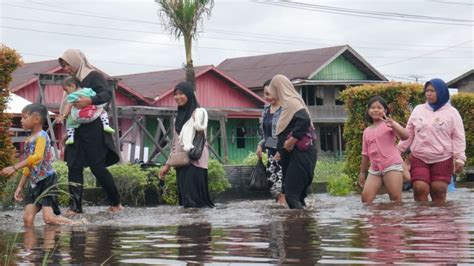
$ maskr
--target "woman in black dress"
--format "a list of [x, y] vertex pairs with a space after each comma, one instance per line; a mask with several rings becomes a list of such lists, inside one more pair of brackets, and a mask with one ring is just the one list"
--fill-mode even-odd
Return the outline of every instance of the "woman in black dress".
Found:
[[[195, 208], [214, 207], [214, 205], [210, 198], [208, 184], [208, 167], [209, 153], [207, 143], [205, 143], [201, 157], [197, 160], [191, 161], [191, 164], [187, 166], [176, 168], [176, 172], [177, 180], [179, 205], [187, 208], [191, 207]], [[199, 114], [206, 111], [200, 108], [192, 86], [187, 82], [182, 82], [176, 85], [174, 92], [174, 97], [178, 107], [177, 116], [174, 124], [175, 127], [172, 146], [172, 150], [184, 150], [182, 145], [179, 140], [179, 136], [181, 132], [190, 133], [184, 129], [186, 122], [191, 119], [198, 119]], [[160, 172], [160, 179], [164, 179], [170, 168], [170, 166], [167, 162], [162, 168]], [[200, 123], [207, 127], [207, 116], [204, 122]], [[202, 128], [205, 134], [206, 128]]]
[[278, 136], [278, 141], [277, 148], [278, 152], [277, 157], [282, 167], [286, 201], [288, 205], [291, 209], [303, 209], [306, 205], [304, 199], [308, 196], [306, 192], [312, 182], [316, 161], [316, 150], [314, 145], [313, 128], [308, 108], [288, 78], [282, 75], [276, 75], [272, 80], [269, 89], [270, 94], [280, 102], [282, 109], [276, 128], [276, 133]]
[[[113, 142], [112, 135], [104, 132], [102, 123], [99, 118], [90, 123], [82, 124], [75, 130], [74, 143], [66, 146], [64, 158], [68, 167], [68, 179], [70, 183], [75, 183], [79, 185], [69, 185], [69, 190], [71, 198], [70, 203], [70, 207], [66, 214], [73, 215], [82, 212], [83, 171], [84, 167], [89, 167], [99, 183], [103, 188], [107, 195], [110, 205], [108, 212], [116, 212], [123, 209], [120, 202], [120, 197], [116, 186], [113, 177], [106, 167], [115, 164], [120, 160], [120, 156]], [[82, 88], [91, 88], [96, 92], [96, 96], [90, 98], [82, 97], [73, 104], [78, 108], [83, 108], [91, 104], [98, 105], [106, 103], [110, 101], [112, 97], [112, 92], [104, 76], [90, 65], [82, 52], [76, 49], [69, 49], [58, 59], [59, 63], [66, 72], [79, 81]]]

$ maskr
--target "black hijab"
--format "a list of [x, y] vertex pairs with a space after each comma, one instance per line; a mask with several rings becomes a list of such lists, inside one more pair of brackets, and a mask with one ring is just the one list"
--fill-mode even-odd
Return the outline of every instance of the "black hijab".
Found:
[[196, 108], [200, 107], [195, 96], [193, 88], [190, 83], [186, 82], [181, 82], [175, 86], [174, 93], [178, 90], [185, 94], [188, 100], [184, 106], [178, 106], [177, 116], [175, 122], [175, 129], [177, 132], [179, 134], [183, 126], [191, 117], [193, 113]]

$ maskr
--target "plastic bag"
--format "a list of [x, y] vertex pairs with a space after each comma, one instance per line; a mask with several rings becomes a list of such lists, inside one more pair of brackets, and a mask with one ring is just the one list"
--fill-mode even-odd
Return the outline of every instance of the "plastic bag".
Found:
[[266, 174], [266, 168], [264, 165], [262, 160], [260, 159], [257, 164], [252, 171], [251, 175], [250, 184], [250, 190], [256, 191], [261, 190], [266, 190], [269, 188], [268, 185], [268, 180]]

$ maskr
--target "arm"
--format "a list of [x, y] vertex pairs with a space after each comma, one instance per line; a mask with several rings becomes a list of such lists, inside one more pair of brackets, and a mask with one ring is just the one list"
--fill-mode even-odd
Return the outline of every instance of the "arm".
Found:
[[84, 87], [88, 87], [93, 89], [96, 93], [96, 95], [90, 98], [92, 104], [97, 105], [107, 103], [111, 100], [112, 96], [112, 91], [103, 75], [96, 71], [93, 71], [84, 79], [81, 85]]
[[364, 186], [367, 173], [369, 166], [369, 157], [365, 155], [362, 155], [362, 159], [360, 168], [359, 179], [359, 184], [362, 188]]
[[23, 190], [29, 177], [24, 175], [23, 175], [20, 181], [14, 194], [14, 199], [19, 202], [21, 202], [23, 199]]
[[466, 141], [464, 127], [462, 119], [459, 113], [456, 110], [456, 114], [454, 117], [453, 126], [454, 126], [452, 134], [452, 145], [453, 155], [455, 162], [455, 169], [456, 173], [461, 172], [464, 166], [466, 159], [465, 148], [466, 150]]
[[398, 122], [394, 121], [394, 126], [393, 124], [392, 128], [397, 136], [400, 140], [407, 140], [409, 138], [409, 134], [407, 130], [408, 129], [403, 128]]
[[71, 111], [73, 104], [71, 103], [66, 103], [64, 107], [63, 114], [62, 116], [65, 118], [66, 117], [71, 113]]
[[309, 115], [304, 108], [295, 113], [294, 118], [295, 122], [291, 132], [292, 136], [288, 139], [285, 141], [284, 146], [285, 150], [290, 151], [294, 148], [294, 146], [299, 139], [300, 139], [307, 133], [310, 126], [311, 121]]
[[406, 130], [408, 134], [408, 138], [399, 142], [400, 143], [396, 146], [398, 150], [402, 153], [408, 150], [408, 149], [412, 143], [415, 136], [415, 127], [412, 120], [413, 114], [413, 112], [409, 119], [406, 128]]

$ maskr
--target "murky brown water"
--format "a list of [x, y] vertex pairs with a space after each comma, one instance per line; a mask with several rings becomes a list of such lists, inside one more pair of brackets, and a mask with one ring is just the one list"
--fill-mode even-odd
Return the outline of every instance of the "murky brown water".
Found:
[[[152, 208], [127, 208], [123, 213], [111, 216], [103, 212], [105, 208], [91, 207], [85, 209], [89, 224], [84, 226], [43, 226], [41, 220], [37, 219], [37, 228], [27, 231], [22, 229], [21, 210], [0, 212], [0, 264], [5, 264], [5, 258], [9, 259], [11, 264], [37, 263], [66, 264], [186, 264], [200, 263], [217, 265], [222, 264], [314, 264], [429, 263], [474, 263], [474, 192], [467, 189], [458, 189], [449, 195], [450, 202], [444, 206], [414, 203], [409, 193], [405, 194], [405, 204], [387, 204], [387, 197], [379, 197], [378, 203], [371, 206], [362, 206], [358, 196], [334, 197], [325, 194], [311, 195], [308, 199], [310, 209], [302, 212], [287, 210], [275, 205], [273, 201], [265, 200], [221, 204], [215, 209], [196, 210], [167, 206]], [[2, 255], [13, 248], [6, 258]]]

